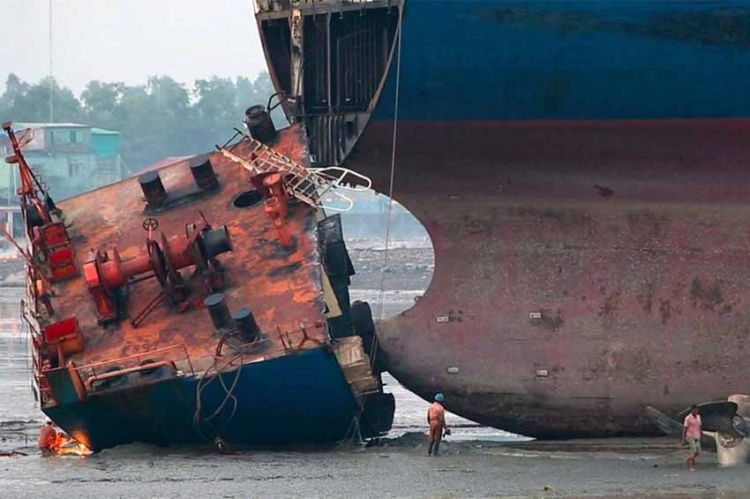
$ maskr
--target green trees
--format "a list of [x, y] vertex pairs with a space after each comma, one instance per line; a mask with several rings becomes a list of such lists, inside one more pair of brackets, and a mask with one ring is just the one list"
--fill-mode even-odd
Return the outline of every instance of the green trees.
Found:
[[[255, 104], [266, 104], [273, 90], [268, 73], [262, 73], [253, 80], [243, 77], [234, 79], [214, 77], [195, 81], [194, 88], [189, 88], [167, 76], [151, 76], [145, 85], [129, 86], [119, 82], [111, 83], [96, 81], [89, 82], [78, 99], [69, 89], [60, 87], [53, 80], [54, 121], [59, 122], [80, 122], [121, 132], [121, 155], [127, 170], [131, 172], [165, 157], [194, 154], [211, 150], [215, 144], [224, 142], [232, 133], [232, 128], [241, 125], [245, 108]], [[28, 121], [49, 122], [49, 105], [50, 81], [45, 79], [35, 84], [26, 83], [12, 73], [7, 79], [4, 93], [0, 97], [0, 120]], [[273, 115], [277, 125], [284, 121], [278, 109]]]
[[[0, 98], [0, 119], [13, 119], [21, 121], [49, 121], [49, 108], [50, 82], [49, 78], [45, 78], [38, 83], [33, 85], [21, 80], [14, 74], [10, 74], [6, 81], [6, 89]], [[61, 118], [56, 121], [80, 121], [83, 117], [81, 105], [71, 90], [59, 87], [53, 79], [52, 85], [55, 114]]]
[[126, 86], [122, 83], [106, 83], [94, 80], [88, 83], [81, 95], [81, 99], [84, 111], [88, 119], [96, 123], [116, 123], [118, 118], [119, 104]]

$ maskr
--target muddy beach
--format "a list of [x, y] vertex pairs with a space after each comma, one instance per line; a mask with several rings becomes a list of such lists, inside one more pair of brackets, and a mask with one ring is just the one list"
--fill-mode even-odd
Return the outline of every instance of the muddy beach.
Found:
[[[746, 497], [750, 492], [750, 474], [746, 468], [722, 469], [716, 463], [715, 455], [704, 453], [700, 469], [691, 473], [684, 464], [685, 451], [670, 438], [537, 442], [449, 415], [448, 423], [454, 430], [443, 446], [444, 456], [427, 458], [424, 417], [427, 404], [398, 385], [392, 377], [385, 378], [398, 403], [393, 432], [377, 446], [366, 447], [349, 441], [332, 448], [265, 451], [236, 449], [229, 455], [218, 454], [209, 446], [197, 448], [162, 448], [139, 444], [116, 447], [87, 458], [71, 457], [40, 458], [35, 448], [36, 433], [43, 420], [31, 394], [24, 334], [8, 324], [0, 335], [0, 452], [16, 451], [26, 454], [0, 458], [0, 497], [359, 497], [476, 497], [499, 496], [524, 497]], [[377, 303], [382, 293], [384, 317], [406, 309], [425, 291], [433, 265], [429, 248], [397, 247], [389, 250], [389, 267], [381, 294], [379, 270], [384, 256], [382, 249], [354, 246], [351, 250], [358, 272], [353, 281], [352, 297]], [[20, 291], [8, 289], [2, 295], [6, 313], [15, 310]]]
[[384, 447], [350, 447], [312, 451], [240, 452], [229, 455], [219, 455], [207, 449], [163, 449], [135, 444], [108, 450], [89, 458], [40, 458], [35, 455], [2, 459], [0, 484], [4, 497], [196, 497], [393, 497], [398, 496], [463, 497], [509, 496], [522, 497], [641, 496], [664, 497], [745, 497], [750, 487], [750, 477], [745, 469], [720, 469], [709, 459], [695, 472], [687, 471], [682, 462], [682, 452], [673, 441], [634, 440], [591, 444], [587, 450], [577, 444], [549, 449], [526, 445], [480, 441], [447, 443], [445, 455], [438, 458], [427, 458], [422, 434], [410, 434], [400, 440], [387, 442]]

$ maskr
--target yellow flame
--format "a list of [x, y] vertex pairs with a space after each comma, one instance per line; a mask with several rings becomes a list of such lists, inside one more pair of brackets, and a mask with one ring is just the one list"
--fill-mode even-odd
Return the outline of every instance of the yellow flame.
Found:
[[58, 435], [55, 445], [51, 447], [52, 452], [57, 455], [77, 455], [83, 457], [90, 456], [93, 452], [87, 447], [73, 438], [67, 437], [63, 435]]

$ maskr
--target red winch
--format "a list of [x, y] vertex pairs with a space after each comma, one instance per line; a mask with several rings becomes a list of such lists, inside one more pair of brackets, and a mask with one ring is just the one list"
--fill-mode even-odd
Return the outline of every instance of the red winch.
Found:
[[190, 266], [195, 266], [195, 272], [191, 278], [200, 276], [206, 293], [212, 293], [223, 285], [223, 274], [217, 256], [233, 249], [226, 225], [214, 229], [204, 219], [204, 226], [197, 230], [194, 225], [188, 226], [185, 234], [168, 237], [162, 233], [160, 243], [153, 238], [153, 231], [158, 228], [158, 222], [152, 218], [144, 220], [143, 226], [149, 233], [144, 251], [136, 257], [123, 261], [117, 249], [113, 247], [107, 251], [93, 250], [83, 265], [83, 274], [89, 290], [96, 304], [98, 320], [103, 323], [122, 319], [125, 314], [125, 294], [121, 292], [125, 287], [155, 277], [162, 289], [161, 293], [141, 312], [131, 321], [136, 325], [162, 301], [166, 300], [179, 311], [187, 307], [186, 299], [189, 292], [188, 286], [179, 271]]

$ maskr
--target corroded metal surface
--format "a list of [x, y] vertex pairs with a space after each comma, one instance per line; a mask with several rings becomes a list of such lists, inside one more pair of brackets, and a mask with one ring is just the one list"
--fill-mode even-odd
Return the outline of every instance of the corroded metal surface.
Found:
[[[648, 433], [657, 431], [643, 411], [649, 404], [671, 415], [697, 401], [722, 398], [747, 387], [746, 346], [749, 330], [750, 211], [746, 204], [750, 190], [747, 166], [750, 122], [737, 120], [662, 122], [491, 125], [486, 123], [400, 124], [395, 198], [415, 214], [427, 228], [435, 249], [435, 273], [427, 292], [412, 309], [379, 324], [382, 352], [392, 373], [408, 387], [428, 399], [437, 391], [447, 392], [447, 408], [467, 417], [511, 431], [546, 437]], [[392, 125], [372, 123], [348, 166], [370, 175], [380, 191], [387, 190]], [[613, 191], [606, 196], [597, 186]]]
[[[721, 398], [747, 388], [746, 343], [750, 335], [750, 247], [748, 243], [750, 184], [750, 102], [741, 91], [750, 79], [746, 50], [748, 9], [729, 2], [522, 1], [499, 7], [485, 0], [462, 1], [405, 0], [396, 51], [392, 50], [382, 87], [372, 98], [344, 155], [326, 157], [371, 176], [379, 192], [390, 192], [425, 224], [435, 248], [435, 274], [429, 289], [412, 309], [379, 325], [382, 350], [392, 373], [408, 387], [430, 400], [436, 391], [447, 392], [447, 408], [478, 421], [534, 436], [557, 437], [653, 432], [657, 429], [642, 415], [647, 404], [671, 414], [698, 400]], [[256, 15], [275, 87], [310, 107], [316, 88], [325, 88], [325, 49], [357, 45], [338, 38], [340, 31], [306, 37], [290, 65], [287, 47], [289, 17], [311, 28], [347, 18], [347, 14], [321, 16], [311, 16], [304, 6], [266, 12], [275, 2], [266, 2]], [[333, 106], [330, 92], [318, 92], [321, 103], [302, 112], [286, 105], [288, 116], [311, 123], [310, 113], [327, 126], [307, 128], [312, 151], [337, 135], [329, 123], [343, 111]], [[304, 70], [305, 96], [289, 83]], [[358, 15], [374, 19], [378, 9], [363, 8]]]
[[[187, 224], [202, 223], [201, 212], [213, 226], [226, 225], [233, 241], [233, 251], [219, 256], [227, 281], [224, 291], [230, 309], [251, 308], [259, 325], [268, 338], [268, 347], [244, 358], [248, 361], [284, 353], [284, 346], [278, 332], [289, 333], [295, 346], [300, 342], [300, 325], [304, 325], [309, 337], [322, 341], [326, 338], [324, 323], [319, 257], [315, 231], [315, 210], [300, 203], [290, 204], [286, 222], [295, 244], [289, 249], [280, 246], [272, 221], [264, 211], [262, 200], [253, 206], [237, 209], [232, 201], [242, 193], [254, 188], [246, 171], [215, 152], [209, 156], [221, 186], [217, 191], [154, 213], [144, 212], [145, 203], [136, 178], [131, 178], [60, 203], [76, 250], [76, 260], [80, 268], [90, 249], [106, 250], [115, 244], [124, 262], [146, 252], [147, 233], [142, 226], [144, 218], [155, 217], [159, 224], [156, 234], [163, 232], [168, 236], [185, 234]], [[184, 345], [193, 362], [211, 360], [219, 338], [202, 303], [205, 296], [199, 280], [191, 285], [190, 308], [182, 313], [161, 304], [135, 329], [126, 318], [114, 326], [102, 327], [97, 324], [94, 303], [81, 276], [56, 285], [52, 301], [57, 319], [74, 316], [78, 319], [84, 338], [84, 350], [70, 358], [79, 366], [96, 362], [111, 360], [174, 345]], [[167, 193], [185, 192], [195, 187], [187, 159], [158, 170]], [[155, 278], [130, 285], [127, 309], [131, 319], [162, 290]], [[299, 140], [299, 129], [293, 128], [283, 132], [277, 148], [281, 153], [305, 162], [305, 151]], [[316, 347], [315, 341], [308, 341], [301, 348]], [[193, 268], [182, 271], [186, 281]]]

